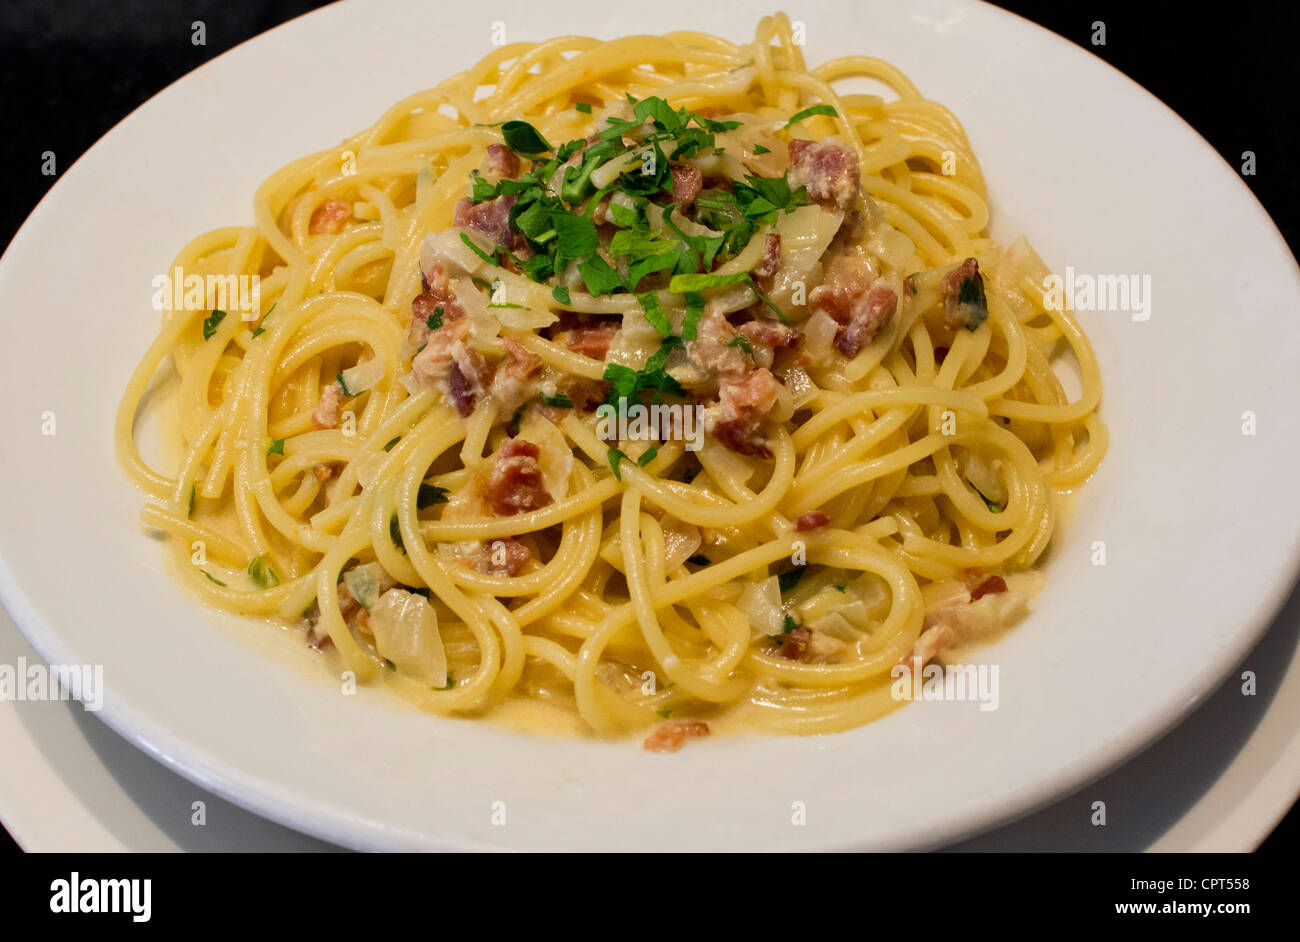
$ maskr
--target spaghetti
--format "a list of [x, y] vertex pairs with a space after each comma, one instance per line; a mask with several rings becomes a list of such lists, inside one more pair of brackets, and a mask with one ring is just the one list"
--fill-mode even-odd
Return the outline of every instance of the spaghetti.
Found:
[[[854, 56], [807, 68], [784, 15], [764, 18], [746, 46], [694, 31], [605, 41], [575, 37], [503, 47], [442, 85], [400, 101], [363, 133], [276, 172], [256, 192], [254, 225], [214, 230], [185, 246], [175, 267], [204, 276], [258, 276], [260, 295], [248, 317], [168, 302], [161, 330], [130, 379], [117, 417], [117, 446], [125, 469], [151, 496], [142, 520], [170, 536], [184, 579], [215, 607], [304, 625], [309, 640], [348, 669], [440, 714], [481, 714], [518, 697], [551, 701], [603, 735], [671, 720], [646, 743], [672, 749], [725, 714], [770, 731], [808, 733], [852, 728], [892, 709], [891, 670], [987, 637], [1023, 614], [1055, 527], [1056, 498], [1086, 481], [1106, 452], [1098, 362], [1072, 314], [1046, 305], [1043, 264], [1022, 239], [1005, 250], [986, 236], [989, 213], [981, 170], [958, 121], [884, 61]], [[168, 361], [184, 452], [172, 474], [149, 468], [133, 441], [146, 388]], [[1082, 391], [1071, 400], [1054, 368], [1063, 354], [1075, 362]], [[864, 78], [889, 87], [889, 99], [844, 88]]]

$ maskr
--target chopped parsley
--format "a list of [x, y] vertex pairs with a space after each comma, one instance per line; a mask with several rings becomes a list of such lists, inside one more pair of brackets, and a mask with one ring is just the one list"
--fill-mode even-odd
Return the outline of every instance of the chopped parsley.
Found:
[[488, 264], [499, 267], [499, 264], [494, 256], [484, 251], [471, 239], [467, 233], [463, 232], [460, 235], [461, 240], [481, 259]]
[[838, 112], [833, 106], [826, 104], [818, 104], [802, 110], [796, 113], [783, 127], [788, 128], [810, 117], [817, 115], [822, 115], [832, 117], [839, 117]]
[[962, 279], [956, 301], [962, 307], [968, 315], [964, 326], [969, 331], [974, 331], [986, 320], [989, 315], [982, 277], [979, 274]]
[[539, 394], [540, 401], [545, 405], [554, 408], [571, 409], [575, 406], [572, 401], [567, 395], [559, 394], [552, 396], [543, 392]]
[[[459, 237], [482, 261], [493, 266], [510, 265], [538, 284], [575, 269], [584, 289], [593, 297], [635, 293], [649, 322], [667, 340], [674, 329], [660, 291], [683, 295], [687, 308], [680, 339], [692, 340], [703, 309], [705, 289], [743, 283], [784, 321], [784, 314], [754, 286], [750, 274], [712, 275], [719, 262], [737, 256], [762, 229], [807, 202], [806, 189], [791, 187], [787, 174], [776, 178], [748, 176], [725, 189], [707, 189], [696, 196], [694, 208], [674, 221], [673, 162], [717, 151], [716, 134], [739, 127], [739, 122], [710, 119], [658, 97], [627, 97], [633, 118], [610, 117], [591, 141], [580, 138], [555, 146], [527, 121], [505, 121], [499, 126], [506, 145], [534, 163], [529, 172], [491, 182], [475, 170], [470, 175], [470, 201], [476, 203], [512, 196], [508, 225], [527, 245], [516, 254], [500, 243], [485, 249], [463, 232]], [[554, 302], [565, 307], [572, 305], [571, 285], [551, 286]], [[636, 388], [672, 392], [677, 385], [669, 381], [642, 381]], [[600, 206], [604, 223], [618, 228], [605, 245], [595, 221]], [[824, 104], [797, 114], [790, 123], [813, 114], [836, 114]], [[578, 101], [573, 106], [581, 113], [592, 114], [592, 104]], [[769, 153], [771, 149], [757, 146], [754, 153]], [[656, 276], [643, 292], [641, 283]]]
[[654, 393], [654, 401], [659, 401], [664, 394], [679, 396], [684, 395], [684, 389], [665, 369], [667, 358], [672, 349], [681, 346], [681, 337], [671, 336], [665, 338], [658, 351], [652, 355], [641, 370], [634, 370], [629, 367], [615, 363], [607, 364], [602, 378], [612, 385], [606, 400], [607, 404], [622, 408], [624, 402], [635, 400], [639, 401], [639, 393], [647, 391]]
[[397, 515], [395, 511], [390, 517], [389, 528], [390, 539], [399, 552], [406, 556], [406, 551], [404, 545]]
[[658, 450], [657, 446], [651, 446], [644, 451], [637, 459], [637, 466], [644, 467], [650, 463], [657, 456]]
[[269, 441], [266, 453], [268, 456], [273, 455], [285, 455], [284, 451], [285, 439], [282, 438]]
[[782, 634], [788, 634], [796, 630], [801, 627], [799, 622], [790, 615], [785, 615], [782, 624]]
[[262, 317], [259, 326], [251, 332], [251, 337], [256, 338], [265, 332], [264, 324], [274, 310], [278, 302], [274, 302]]
[[506, 145], [516, 152], [526, 157], [532, 157], [553, 151], [552, 147], [538, 131], [530, 124], [521, 120], [511, 120], [502, 124], [501, 129]]
[[607, 459], [616, 479], [622, 481], [620, 466], [620, 461], [630, 460], [628, 456], [619, 449], [611, 447], [607, 452]]
[[992, 500], [985, 495], [974, 485], [967, 482], [969, 485], [983, 501], [991, 513], [1002, 513], [1005, 507], [1000, 503]]
[[435, 330], [439, 329], [443, 326], [445, 310], [443, 306], [437, 306], [432, 314], [426, 320], [426, 326], [431, 330]]
[[757, 156], [770, 153], [770, 149], [760, 143], [753, 148], [753, 154]]
[[752, 344], [744, 335], [739, 334], [726, 344], [730, 348], [739, 347], [752, 358], [754, 357], [754, 352]]
[[669, 320], [662, 310], [656, 293], [649, 292], [638, 296], [638, 300], [644, 312], [647, 321], [665, 338], [672, 333], [672, 326]]
[[438, 504], [448, 502], [448, 489], [440, 486], [421, 483], [418, 488], [417, 501], [417, 509], [423, 509]]
[[400, 440], [400, 435], [392, 439], [383, 446], [383, 450], [387, 452], [391, 450]]
[[260, 554], [251, 560], [248, 567], [248, 573], [255, 585], [261, 589], [274, 588], [280, 584], [280, 580], [271, 567], [268, 554]]
[[778, 580], [779, 590], [781, 594], [788, 592], [796, 586], [802, 577], [805, 571], [804, 567], [797, 567], [788, 571], [778, 575]]
[[213, 576], [205, 570], [200, 570], [204, 576], [208, 578], [212, 582], [221, 587], [227, 587], [227, 584]]
[[226, 316], [226, 312], [218, 309], [213, 309], [210, 314], [202, 323], [202, 333], [204, 340], [210, 340], [219, 326]]

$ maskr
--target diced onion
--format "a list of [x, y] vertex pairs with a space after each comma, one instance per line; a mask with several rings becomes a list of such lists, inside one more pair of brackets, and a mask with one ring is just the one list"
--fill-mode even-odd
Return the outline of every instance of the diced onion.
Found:
[[802, 327], [805, 337], [805, 350], [815, 363], [823, 361], [830, 356], [839, 324], [824, 311], [818, 310], [809, 317]]
[[375, 386], [385, 375], [384, 364], [376, 357], [360, 363], [344, 371], [341, 376], [347, 394], [354, 396]]
[[558, 320], [558, 316], [550, 311], [525, 308], [493, 307], [489, 309], [495, 315], [501, 326], [512, 329], [525, 330], [535, 330], [547, 327], [554, 323]]
[[776, 576], [771, 576], [759, 582], [746, 585], [736, 603], [737, 607], [746, 617], [755, 630], [765, 635], [779, 635], [783, 633], [785, 614], [782, 610], [779, 583]]
[[817, 397], [819, 390], [807, 372], [800, 367], [792, 367], [783, 374], [784, 387], [790, 391], [795, 411], [799, 409]]
[[668, 523], [664, 528], [665, 552], [665, 571], [670, 574], [676, 571], [687, 559], [696, 554], [702, 544], [702, 535], [699, 528], [668, 517]]
[[965, 469], [967, 480], [988, 500], [1001, 505], [1005, 505], [1006, 491], [998, 472], [996, 462], [990, 461], [984, 454], [977, 450], [973, 450], [968, 453]]
[[546, 489], [552, 498], [557, 501], [568, 495], [568, 485], [574, 463], [573, 450], [558, 427], [535, 411], [529, 411], [520, 422], [519, 438], [537, 445], [539, 451], [538, 462]]
[[364, 609], [371, 610], [379, 599], [384, 570], [378, 561], [354, 567], [343, 574], [343, 580], [352, 596]]
[[356, 467], [357, 481], [364, 488], [371, 486], [380, 469], [389, 457], [388, 452], [375, 452], [358, 461]]
[[427, 598], [401, 588], [390, 588], [370, 610], [369, 623], [378, 652], [394, 664], [398, 670], [433, 687], [446, 687], [447, 671], [446, 654], [439, 631], [436, 613]]

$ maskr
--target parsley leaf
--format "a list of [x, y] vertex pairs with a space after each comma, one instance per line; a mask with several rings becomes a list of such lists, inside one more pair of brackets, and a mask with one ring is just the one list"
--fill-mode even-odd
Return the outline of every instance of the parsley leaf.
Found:
[[440, 486], [421, 483], [418, 488], [417, 503], [417, 508], [421, 509], [448, 501], [448, 490]]
[[672, 325], [662, 310], [656, 293], [650, 292], [638, 296], [638, 301], [642, 308], [648, 322], [664, 337], [670, 336], [672, 329]]
[[389, 528], [389, 532], [390, 538], [395, 547], [404, 555], [407, 555], [402, 538], [399, 522], [395, 511], [390, 517]]
[[622, 282], [615, 270], [600, 255], [594, 255], [589, 259], [578, 264], [578, 270], [588, 291], [593, 297], [611, 293], [623, 287]]
[[213, 309], [209, 317], [205, 318], [202, 324], [202, 333], [204, 340], [209, 340], [215, 333], [218, 327], [226, 316], [226, 312], [218, 309]]
[[780, 594], [784, 594], [794, 588], [798, 583], [802, 577], [805, 571], [805, 567], [798, 567], [778, 575], [778, 582]]
[[823, 115], [831, 117], [839, 117], [838, 111], [833, 106], [826, 104], [818, 104], [802, 110], [796, 113], [783, 127], [787, 128], [808, 118], [817, 115]]
[[575, 406], [572, 401], [567, 395], [559, 394], [552, 396], [543, 392], [539, 394], [540, 401], [546, 406], [554, 408], [571, 409]]
[[251, 559], [247, 572], [256, 586], [261, 589], [274, 588], [280, 584], [280, 580], [271, 567], [268, 554], [261, 554]]
[[467, 233], [463, 232], [460, 235], [461, 240], [481, 259], [488, 264], [499, 267], [499, 263], [494, 256], [489, 254], [483, 250], [471, 239]]
[[621, 461], [630, 460], [627, 455], [617, 448], [610, 447], [607, 452], [607, 458], [616, 479], [621, 481], [621, 471], [619, 466]]
[[504, 123], [501, 128], [504, 141], [511, 149], [524, 156], [529, 157], [551, 152], [553, 148], [538, 131], [530, 124], [521, 120], [512, 120]]

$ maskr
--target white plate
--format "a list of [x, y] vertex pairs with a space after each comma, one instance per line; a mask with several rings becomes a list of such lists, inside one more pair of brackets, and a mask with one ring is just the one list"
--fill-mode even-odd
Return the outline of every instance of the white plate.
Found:
[[[1110, 774], [1038, 812], [949, 847], [959, 851], [1146, 851], [1248, 852], [1256, 849], [1291, 807], [1300, 789], [1300, 732], [1294, 721], [1300, 710], [1300, 591], [1295, 591], [1270, 630], [1241, 667], [1259, 672], [1260, 696], [1244, 699], [1233, 675], [1169, 735]], [[9, 774], [0, 777], [0, 821], [28, 852], [210, 851], [328, 851], [336, 847], [269, 822], [218, 798], [156, 763], [75, 704], [0, 702], [0, 737]], [[39, 658], [0, 608], [0, 664]], [[1113, 814], [1106, 828], [1092, 825], [1091, 801], [1110, 801]], [[203, 802], [203, 824], [194, 822], [195, 802]]]
[[[480, 18], [411, 2], [330, 6], [235, 49], [166, 90], [100, 141], [45, 198], [0, 262], [0, 322], [10, 345], [0, 432], [7, 451], [0, 509], [0, 594], [34, 647], [50, 662], [103, 664], [109, 694], [102, 716], [118, 731], [202, 786], [284, 824], [346, 845], [369, 848], [901, 848], [939, 845], [1040, 805], [1112, 767], [1176, 722], [1244, 656], [1284, 597], [1298, 563], [1300, 424], [1290, 388], [1300, 349], [1300, 274], [1272, 224], [1228, 166], [1183, 123], [1135, 85], [1070, 44], [1002, 12], [966, 2], [802, 4], [790, 12], [808, 24], [810, 62], [858, 51], [890, 59], [965, 122], [990, 183], [998, 237], [1025, 231], [1054, 270], [1150, 275], [1155, 307], [1145, 323], [1117, 314], [1081, 315], [1101, 358], [1112, 451], [1081, 501], [1032, 617], [985, 654], [1002, 672], [1001, 708], [982, 714], [971, 704], [916, 704], [850, 734], [802, 739], [713, 739], [667, 757], [620, 744], [527, 737], [481, 723], [432, 719], [367, 690], [354, 699], [289, 662], [305, 657], [296, 638], [230, 620], [219, 630], [164, 576], [161, 551], [136, 525], [141, 496], [124, 482], [111, 457], [112, 411], [132, 364], [156, 328], [149, 283], [193, 233], [246, 219], [252, 190], [270, 170], [370, 123], [392, 101], [464, 67], [487, 51], [494, 19], [504, 23], [511, 40], [583, 31], [606, 37], [690, 26], [746, 39], [753, 24], [735, 8], [683, 3], [612, 7], [586, 0], [559, 8], [504, 4]], [[1108, 566], [1090, 565], [1093, 541], [1105, 541]], [[1244, 411], [1257, 414], [1258, 435], [1242, 435]], [[41, 435], [42, 413], [57, 415], [57, 435]]]

